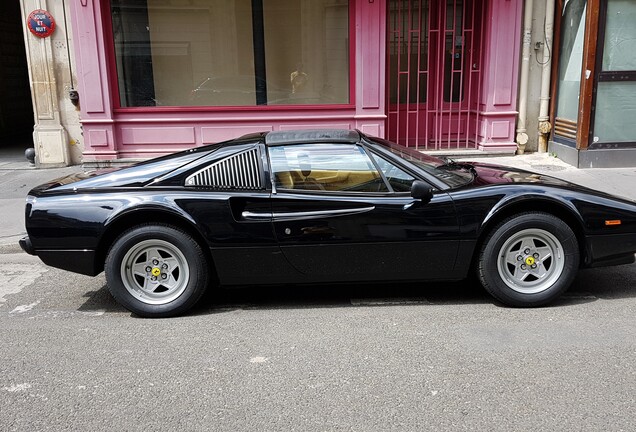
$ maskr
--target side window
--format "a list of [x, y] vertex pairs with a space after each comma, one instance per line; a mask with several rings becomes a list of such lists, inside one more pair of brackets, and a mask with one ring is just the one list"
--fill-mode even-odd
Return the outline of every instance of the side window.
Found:
[[411, 186], [415, 178], [390, 162], [374, 154], [373, 157], [381, 171], [382, 171], [394, 192], [407, 192], [411, 190]]
[[365, 152], [360, 146], [348, 144], [304, 144], [298, 145], [277, 146], [269, 148], [270, 160], [277, 189], [306, 190], [312, 190], [334, 192], [346, 191], [351, 192], [389, 192], [388, 188], [374, 165]]
[[258, 148], [253, 148], [222, 159], [211, 164], [189, 176], [185, 182], [185, 186], [193, 186], [208, 187], [227, 190], [233, 189], [244, 190], [256, 190], [263, 189], [260, 158]]

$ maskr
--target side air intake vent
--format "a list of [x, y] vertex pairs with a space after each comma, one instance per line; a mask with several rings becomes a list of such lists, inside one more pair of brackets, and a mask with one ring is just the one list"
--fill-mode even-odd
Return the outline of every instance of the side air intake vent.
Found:
[[258, 148], [254, 148], [221, 160], [193, 174], [186, 179], [185, 186], [196, 186], [209, 187], [221, 189], [232, 189], [255, 190], [262, 189], [260, 161]]

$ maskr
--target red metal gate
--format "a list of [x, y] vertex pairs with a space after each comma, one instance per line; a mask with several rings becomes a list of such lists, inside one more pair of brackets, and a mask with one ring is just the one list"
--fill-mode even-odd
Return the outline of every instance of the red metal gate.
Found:
[[481, 81], [481, 54], [483, 50], [482, 26], [484, 21], [482, 0], [388, 0], [387, 68], [388, 108], [387, 135], [390, 140], [423, 150], [472, 149], [476, 147]]

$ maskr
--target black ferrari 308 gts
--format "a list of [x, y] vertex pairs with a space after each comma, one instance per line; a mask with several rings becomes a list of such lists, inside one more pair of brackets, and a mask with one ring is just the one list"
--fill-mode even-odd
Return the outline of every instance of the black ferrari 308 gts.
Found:
[[335, 282], [460, 280], [475, 272], [485, 289], [501, 303], [518, 307], [540, 306], [551, 302], [569, 287], [579, 268], [633, 263], [636, 250], [636, 203], [539, 174], [480, 163], [460, 163], [439, 159], [356, 131], [316, 130], [312, 131], [284, 131], [246, 135], [235, 140], [192, 149], [125, 168], [70, 176], [34, 188], [26, 199], [26, 228], [29, 235], [20, 241], [22, 248], [51, 266], [88, 275], [105, 272], [110, 292], [123, 306], [143, 317], [164, 317], [184, 313], [196, 303], [208, 287], [261, 284], [299, 284]]

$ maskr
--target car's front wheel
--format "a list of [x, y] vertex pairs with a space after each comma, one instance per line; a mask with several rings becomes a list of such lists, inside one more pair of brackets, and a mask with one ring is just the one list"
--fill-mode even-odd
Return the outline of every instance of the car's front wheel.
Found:
[[489, 293], [502, 302], [510, 306], [523, 307], [541, 306], [549, 303], [561, 295], [571, 284], [576, 274], [579, 264], [579, 251], [577, 239], [573, 231], [565, 222], [551, 214], [539, 212], [529, 212], [514, 216], [503, 221], [490, 232], [480, 251], [478, 265], [478, 276], [482, 284]]
[[168, 225], [151, 224], [134, 227], [117, 238], [110, 249], [106, 259], [105, 270], [108, 285], [111, 293], [116, 300], [130, 311], [142, 317], [166, 317], [181, 314], [190, 309], [201, 297], [208, 285], [208, 274], [207, 261], [201, 247], [189, 234], [177, 228]]

